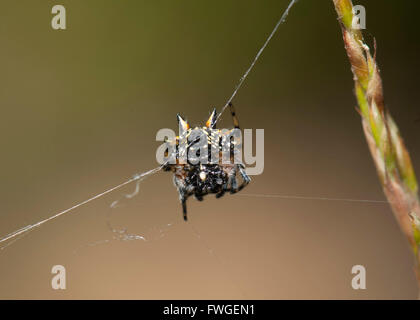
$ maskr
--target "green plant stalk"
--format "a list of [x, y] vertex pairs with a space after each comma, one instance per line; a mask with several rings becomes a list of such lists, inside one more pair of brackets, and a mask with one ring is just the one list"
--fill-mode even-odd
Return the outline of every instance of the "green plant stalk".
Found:
[[351, 0], [333, 0], [341, 27], [346, 51], [351, 65], [355, 83], [355, 93], [359, 107], [364, 133], [378, 173], [384, 192], [391, 206], [395, 216], [402, 230], [406, 236], [413, 250], [416, 263], [415, 269], [419, 287], [420, 286], [420, 206], [417, 181], [409, 154], [396, 124], [384, 104], [382, 82], [375, 57], [371, 55], [369, 48], [363, 41], [362, 31], [353, 28], [353, 5]]

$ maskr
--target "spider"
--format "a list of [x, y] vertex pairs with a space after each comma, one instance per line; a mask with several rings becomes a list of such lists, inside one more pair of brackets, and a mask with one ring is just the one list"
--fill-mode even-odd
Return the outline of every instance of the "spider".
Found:
[[[175, 160], [173, 164], [166, 163], [163, 167], [163, 171], [170, 171], [174, 173], [174, 184], [178, 191], [183, 213], [184, 220], [187, 221], [187, 213], [186, 200], [193, 194], [197, 200], [202, 201], [204, 196], [211, 194], [215, 194], [216, 198], [220, 198], [227, 192], [233, 194], [243, 189], [251, 180], [246, 173], [243, 164], [232, 161], [234, 157], [234, 147], [235, 142], [230, 142], [228, 151], [230, 159], [229, 164], [222, 160], [222, 153], [224, 149], [222, 145], [223, 137], [231, 139], [230, 135], [234, 129], [224, 131], [216, 129], [217, 115], [216, 109], [214, 109], [211, 114], [204, 127], [200, 127], [190, 128], [188, 123], [178, 114], [177, 118], [180, 130], [179, 135], [174, 139], [170, 141], [166, 141], [168, 147], [165, 153], [166, 158], [169, 154], [170, 147], [174, 152]], [[192, 135], [193, 131], [199, 132], [205, 135], [207, 139], [205, 146], [206, 150], [213, 148], [219, 155], [219, 160], [215, 163], [206, 163], [191, 161], [189, 150], [193, 150], [196, 155], [200, 156], [196, 149], [193, 149], [197, 140], [194, 140], [183, 148], [180, 144], [183, 139], [187, 139]], [[239, 130], [239, 123], [232, 103], [229, 103], [230, 110], [233, 121], [234, 128]], [[180, 161], [180, 156], [188, 154], [187, 161]], [[242, 181], [238, 186], [237, 176], [239, 172]]]

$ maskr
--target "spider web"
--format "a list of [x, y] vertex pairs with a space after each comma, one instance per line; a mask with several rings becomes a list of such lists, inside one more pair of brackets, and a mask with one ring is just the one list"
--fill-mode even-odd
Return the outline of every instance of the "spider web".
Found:
[[[86, 200], [76, 204], [69, 208], [55, 214], [36, 223], [28, 225], [19, 229], [0, 238], [0, 250], [6, 248], [25, 236], [27, 234], [48, 222], [58, 218], [63, 215], [73, 212], [78, 208], [90, 202], [100, 198], [129, 184], [136, 183], [134, 191], [129, 194], [125, 194], [119, 199], [113, 202], [110, 207], [113, 209], [120, 207], [122, 201], [135, 197], [140, 192], [140, 183], [146, 178], [160, 172], [164, 165], [163, 164], [155, 168], [135, 175], [129, 179]], [[290, 10], [298, 0], [291, 0], [285, 10], [262, 46], [259, 50], [249, 66], [235, 87], [233, 92], [222, 108], [217, 117], [218, 120], [232, 101], [253, 68], [280, 26], [285, 22]], [[245, 197], [258, 197], [288, 199], [301, 199], [331, 201], [363, 202], [372, 203], [387, 203], [387, 201], [363, 199], [348, 199], [324, 197], [300, 196], [273, 194], [247, 194], [242, 193], [237, 195]], [[117, 228], [112, 225], [111, 220], [112, 209], [107, 219], [107, 226], [114, 235], [113, 240], [118, 240], [129, 241], [134, 240], [149, 241], [149, 238], [144, 235], [132, 234], [128, 233], [127, 228]], [[166, 230], [177, 223], [169, 223], [155, 228], [161, 236], [164, 236]], [[110, 242], [111, 240], [108, 239], [89, 244], [89, 246]], [[198, 232], [194, 231], [197, 237], [200, 238]]]
[[[59, 212], [51, 216], [36, 223], [28, 225], [8, 234], [0, 239], [0, 245], [7, 243], [7, 244], [0, 247], [0, 250], [10, 245], [19, 239], [24, 235], [48, 222], [53, 220], [65, 214], [69, 213], [82, 206], [92, 201], [100, 198], [107, 194], [117, 190], [136, 181], [136, 186], [134, 191], [132, 194], [124, 195], [124, 198], [129, 199], [138, 194], [140, 182], [145, 178], [158, 172], [162, 169], [163, 165], [160, 166], [145, 172], [136, 175], [122, 183], [96, 195], [69, 208]], [[274, 28], [260, 49], [248, 68], [240, 79], [235, 88], [233, 93], [221, 110], [217, 118], [218, 120], [235, 96], [250, 72], [274, 35], [281, 24], [285, 22], [290, 10], [297, 0], [291, 0], [288, 6], [276, 24]], [[145, 237], [140, 235], [128, 234], [126, 229], [117, 229], [113, 227], [108, 219], [107, 224], [111, 231], [116, 235], [115, 238], [122, 240], [141, 240], [146, 241]], [[116, 207], [121, 200], [122, 199], [112, 202], [111, 207]]]
[[[134, 189], [131, 193], [121, 195], [120, 198], [112, 202], [109, 209], [106, 220], [106, 224], [112, 235], [112, 238], [94, 241], [75, 249], [74, 253], [83, 248], [109, 244], [113, 241], [136, 241], [147, 242], [156, 241], [163, 238], [173, 227], [185, 222], [178, 218], [176, 222], [156, 224], [152, 227], [148, 228], [140, 233], [129, 231], [127, 227], [116, 227], [113, 221], [118, 214], [116, 210], [127, 205], [135, 197], [141, 192], [141, 183], [147, 178], [161, 171], [164, 164], [155, 168], [135, 175], [118, 185], [104, 191], [67, 209], [66, 209], [36, 223], [28, 225], [8, 234], [0, 239], [0, 250], [7, 248], [33, 231], [45, 224], [66, 214], [75, 213], [78, 208], [90, 202], [98, 199], [108, 194], [116, 191], [128, 185], [135, 184]], [[220, 118], [228, 106], [233, 100], [250, 73], [258, 61], [280, 26], [285, 22], [291, 8], [296, 4], [297, 0], [291, 0], [284, 12], [265, 41], [236, 85], [232, 94], [218, 113], [217, 120]], [[193, 224], [187, 223], [192, 234], [209, 254], [215, 259], [230, 280], [242, 295], [246, 297], [245, 292], [235, 280], [235, 278], [223, 257], [218, 255], [211, 245], [202, 236]], [[286, 199], [300, 199], [330, 201], [348, 201], [355, 202], [386, 203], [386, 201], [355, 199], [344, 199], [321, 197], [313, 197], [273, 194], [253, 194], [239, 193], [235, 195], [243, 197], [256, 197]]]

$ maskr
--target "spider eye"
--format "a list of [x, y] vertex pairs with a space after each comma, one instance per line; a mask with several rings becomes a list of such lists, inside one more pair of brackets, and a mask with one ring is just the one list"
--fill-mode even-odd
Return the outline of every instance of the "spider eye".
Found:
[[203, 171], [202, 170], [199, 174], [200, 179], [203, 181], [206, 179], [206, 173]]

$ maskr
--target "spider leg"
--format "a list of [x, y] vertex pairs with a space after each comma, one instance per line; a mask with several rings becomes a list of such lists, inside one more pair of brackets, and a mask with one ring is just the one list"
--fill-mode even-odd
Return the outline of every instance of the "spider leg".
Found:
[[235, 176], [234, 176], [232, 177], [231, 178], [231, 184], [230, 193], [233, 194], [238, 192], [238, 188], [237, 181]]
[[184, 220], [187, 221], [187, 212], [186, 201], [188, 197], [188, 195], [186, 191], [185, 187], [178, 185], [177, 186], [179, 194], [179, 198], [182, 205], [183, 215]]
[[235, 165], [232, 169], [232, 173], [231, 171], [229, 178], [230, 186], [230, 193], [232, 194], [237, 192], [238, 190], [238, 188], [236, 176], [236, 167]]
[[247, 174], [246, 173], [243, 166], [241, 165], [236, 165], [236, 167], [241, 175], [243, 181], [242, 182], [239, 186], [238, 188], [237, 184], [236, 175], [236, 171], [235, 169], [235, 174], [230, 178], [233, 183], [235, 184], [231, 183], [231, 188], [230, 193], [232, 194], [236, 193], [240, 191], [247, 185], [248, 185], [251, 180]]
[[224, 183], [222, 189], [216, 194], [216, 198], [218, 198], [222, 197], [225, 193], [227, 190], [228, 192], [228, 188], [229, 178], [228, 180], [227, 178], [226, 183]]
[[251, 180], [251, 178], [247, 175], [245, 170], [243, 166], [244, 165], [239, 165], [237, 166], [241, 175], [243, 181], [241, 185], [239, 186], [238, 191], [242, 190], [246, 185], [248, 185]]
[[179, 194], [179, 198], [182, 205], [183, 215], [184, 220], [187, 221], [187, 211], [186, 202], [187, 198], [186, 196], [185, 189], [184, 189], [180, 187], [178, 189]]
[[181, 200], [183, 211], [183, 217], [184, 221], [187, 221], [188, 220], [187, 215], [186, 200], [186, 199], [184, 196]]
[[235, 109], [232, 103], [230, 102], [229, 101], [229, 106], [233, 122], [235, 128], [240, 128], [239, 126], [239, 122], [237, 117], [236, 114]]
[[222, 197], [225, 193], [225, 189], [224, 188], [222, 189], [217, 193], [216, 194], [216, 198], [218, 198]]
[[177, 189], [179, 194], [179, 198], [182, 205], [183, 215], [184, 220], [187, 221], [187, 211], [186, 202], [187, 198], [191, 195], [190, 191], [189, 193], [187, 187], [183, 178], [175, 174], [173, 178], [174, 185], [175, 185]]

